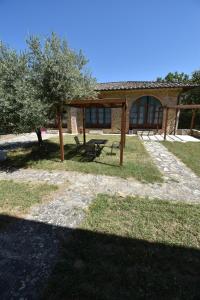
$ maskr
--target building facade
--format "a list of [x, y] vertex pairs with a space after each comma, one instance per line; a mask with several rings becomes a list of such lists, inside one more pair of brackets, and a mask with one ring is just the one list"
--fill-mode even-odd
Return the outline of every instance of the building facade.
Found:
[[[141, 82], [129, 81], [126, 82], [99, 83], [96, 88], [98, 95], [97, 103], [101, 103], [101, 99], [115, 98], [126, 99], [127, 103], [126, 118], [126, 132], [136, 133], [138, 131], [145, 130], [149, 130], [161, 133], [163, 132], [165, 124], [165, 107], [177, 105], [181, 94], [189, 89], [196, 87], [196, 85], [188, 83], [174, 83], [152, 82]], [[75, 134], [82, 132], [83, 124], [83, 112], [85, 115], [86, 132], [100, 131], [103, 133], [120, 133], [121, 119], [121, 110], [117, 108], [91, 107], [84, 110], [76, 108], [69, 108], [67, 112], [67, 128], [68, 132]], [[173, 109], [169, 110], [167, 126], [167, 132], [170, 133], [174, 130], [175, 122], [175, 117], [176, 111]]]

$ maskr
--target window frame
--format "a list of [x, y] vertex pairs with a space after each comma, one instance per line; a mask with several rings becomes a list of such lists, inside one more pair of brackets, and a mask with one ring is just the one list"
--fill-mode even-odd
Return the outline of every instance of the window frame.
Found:
[[[132, 103], [130, 111], [129, 124], [129, 128], [132, 129], [138, 129], [136, 128], [143, 129], [160, 129], [162, 128], [163, 116], [163, 108], [162, 104], [159, 99], [153, 96], [142, 96]], [[143, 123], [139, 123], [140, 113], [142, 107], [144, 108], [143, 115]], [[150, 114], [148, 113], [152, 113], [153, 115], [152, 120], [153, 118], [153, 122], [149, 122], [149, 118]], [[158, 122], [156, 124], [155, 121], [155, 116], [157, 113], [157, 118]], [[136, 121], [137, 122], [133, 123], [133, 115], [135, 115], [135, 119]], [[151, 105], [151, 100], [155, 101], [154, 105], [153, 102]], [[153, 106], [153, 108], [152, 112], [149, 111]]]
[[[85, 127], [88, 128], [100, 128], [109, 129], [111, 128], [112, 120], [112, 113], [111, 108], [103, 107], [90, 107], [85, 109]], [[92, 119], [92, 110], [93, 110], [95, 109], [96, 122], [93, 122]], [[103, 123], [100, 122], [100, 110], [103, 109]], [[108, 117], [109, 116], [109, 122], [106, 122], [106, 120]], [[88, 121], [88, 112], [90, 116], [89, 119]], [[107, 113], [105, 112], [107, 111]], [[109, 113], [108, 112], [109, 110]]]

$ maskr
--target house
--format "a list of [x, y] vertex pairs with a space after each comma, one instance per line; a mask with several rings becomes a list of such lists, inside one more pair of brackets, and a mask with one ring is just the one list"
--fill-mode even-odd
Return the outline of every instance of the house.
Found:
[[[121, 98], [126, 99], [127, 103], [126, 118], [126, 132], [132, 132], [134, 133], [140, 130], [149, 130], [159, 132], [163, 132], [165, 123], [165, 106], [173, 106], [178, 104], [180, 95], [189, 89], [196, 87], [198, 85], [191, 83], [176, 83], [148, 81], [124, 81], [122, 82], [115, 82], [101, 83], [97, 84], [96, 90], [98, 93], [98, 103], [100, 103], [101, 99], [110, 98]], [[102, 107], [91, 107], [85, 109], [85, 119], [86, 131], [90, 132], [95, 130], [99, 130], [104, 133], [120, 133], [121, 110], [117, 108]], [[68, 132], [76, 134], [82, 132], [83, 116], [84, 110], [72, 107], [68, 109], [67, 118]], [[168, 133], [172, 132], [174, 128], [176, 111], [173, 109], [169, 109], [167, 128]]]

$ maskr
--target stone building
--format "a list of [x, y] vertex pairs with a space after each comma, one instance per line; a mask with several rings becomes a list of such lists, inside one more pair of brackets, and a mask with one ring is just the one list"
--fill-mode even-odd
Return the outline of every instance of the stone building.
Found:
[[[100, 103], [101, 99], [110, 98], [122, 98], [127, 100], [126, 132], [136, 133], [137, 131], [144, 130], [150, 130], [162, 133], [164, 129], [165, 119], [165, 106], [173, 106], [178, 104], [180, 95], [189, 89], [196, 87], [196, 85], [191, 83], [174, 83], [164, 82], [142, 81], [127, 81], [125, 82], [115, 82], [101, 83], [97, 84], [96, 90], [98, 93], [98, 102]], [[87, 132], [100, 131], [103, 133], [120, 133], [121, 110], [117, 108], [102, 108], [92, 107], [85, 109], [85, 118], [86, 130]], [[67, 127], [68, 132], [76, 134], [82, 132], [83, 110], [76, 108], [69, 108], [67, 114]], [[173, 131], [175, 124], [175, 117], [176, 111], [171, 109], [168, 116], [167, 131], [169, 134]]]

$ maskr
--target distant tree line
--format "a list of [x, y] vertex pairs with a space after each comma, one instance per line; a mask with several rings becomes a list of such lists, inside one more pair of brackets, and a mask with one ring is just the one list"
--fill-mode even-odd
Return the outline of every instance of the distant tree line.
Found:
[[199, 84], [196, 88], [191, 89], [183, 94], [181, 98], [181, 102], [183, 103], [192, 104], [200, 104], [200, 75], [200, 70], [196, 70], [198, 71], [195, 71], [190, 75], [183, 72], [170, 72], [164, 77], [158, 77], [157, 80], [159, 82], [175, 82], [192, 83]]
[[[156, 78], [158, 82], [183, 82], [188, 83], [186, 82], [198, 84], [199, 86], [198, 86], [185, 92], [181, 94], [179, 99], [181, 104], [200, 104], [200, 76], [200, 70], [196, 70], [198, 71], [195, 71], [190, 75], [183, 72], [179, 73], [180, 72], [171, 72], [167, 74], [164, 78], [160, 77]], [[190, 110], [184, 110], [186, 111], [181, 111], [181, 113], [179, 123], [179, 128], [189, 128], [191, 120], [192, 115], [192, 111]], [[196, 115], [196, 119], [195, 126], [198, 129], [200, 129], [200, 112], [198, 111]]]

